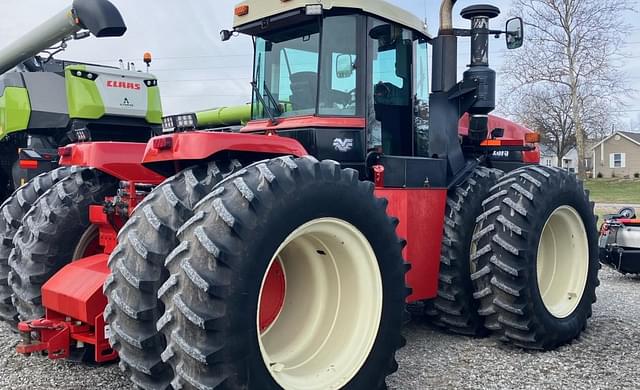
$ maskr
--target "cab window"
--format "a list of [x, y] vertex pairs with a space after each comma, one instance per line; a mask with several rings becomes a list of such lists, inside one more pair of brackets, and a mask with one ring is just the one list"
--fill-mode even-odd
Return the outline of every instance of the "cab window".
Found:
[[369, 81], [368, 124], [368, 149], [381, 149], [386, 155], [413, 155], [413, 101], [412, 97], [413, 81], [412, 67], [413, 61], [413, 33], [409, 30], [395, 24], [370, 18], [368, 26], [368, 50], [370, 57], [368, 66], [371, 71], [371, 76]]

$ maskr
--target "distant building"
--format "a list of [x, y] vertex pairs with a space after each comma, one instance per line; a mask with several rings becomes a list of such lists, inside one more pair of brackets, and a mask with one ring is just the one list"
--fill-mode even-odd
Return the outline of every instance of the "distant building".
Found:
[[[560, 159], [552, 148], [543, 145], [541, 148], [541, 165], [560, 167], [572, 173], [577, 173], [579, 169], [578, 166], [578, 155], [577, 150], [573, 148], [565, 155]], [[587, 170], [589, 171], [591, 167], [591, 159], [587, 159], [586, 163], [587, 165]]]
[[631, 178], [637, 175], [640, 176], [640, 133], [617, 131], [604, 139], [591, 148], [592, 152], [594, 167], [591, 177], [600, 177], [607, 178], [616, 177], [625, 178], [623, 177]]

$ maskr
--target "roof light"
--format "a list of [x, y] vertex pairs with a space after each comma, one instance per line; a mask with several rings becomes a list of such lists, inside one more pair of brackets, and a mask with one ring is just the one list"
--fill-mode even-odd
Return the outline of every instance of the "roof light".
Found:
[[235, 8], [235, 15], [238, 16], [244, 16], [248, 14], [249, 12], [249, 6], [247, 5], [241, 5]]
[[306, 8], [306, 15], [309, 16], [317, 16], [322, 15], [323, 11], [323, 7], [322, 4], [316, 4], [312, 5], [307, 5]]

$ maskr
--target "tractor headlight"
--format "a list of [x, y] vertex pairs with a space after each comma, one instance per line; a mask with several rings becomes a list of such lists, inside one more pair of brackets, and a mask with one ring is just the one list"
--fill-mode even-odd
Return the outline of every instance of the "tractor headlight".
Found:
[[79, 70], [76, 70], [71, 72], [74, 76], [85, 79], [89, 80], [94, 81], [98, 78], [98, 74], [91, 72]]
[[167, 133], [168, 132], [181, 131], [192, 130], [196, 128], [197, 124], [197, 120], [195, 114], [181, 114], [163, 118], [163, 132]]
[[307, 5], [306, 8], [306, 15], [309, 16], [319, 16], [323, 14], [323, 5], [321, 4], [314, 4], [312, 5]]

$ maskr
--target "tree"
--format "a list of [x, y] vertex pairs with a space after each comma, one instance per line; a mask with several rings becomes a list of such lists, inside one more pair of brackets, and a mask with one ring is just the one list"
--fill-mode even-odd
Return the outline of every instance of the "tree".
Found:
[[[574, 137], [578, 155], [579, 174], [584, 177], [586, 171], [585, 158], [587, 154], [585, 143], [588, 137], [610, 126], [603, 126], [598, 115], [604, 113], [605, 118], [610, 118], [611, 107], [623, 105], [623, 97], [630, 93], [625, 84], [620, 61], [615, 60], [619, 57], [627, 30], [624, 21], [624, 13], [633, 9], [631, 0], [513, 0], [515, 13], [523, 16], [527, 26], [525, 34], [527, 38], [524, 49], [514, 51], [506, 58], [505, 71], [509, 76], [510, 98], [518, 94], [523, 106], [535, 112], [527, 114], [542, 119], [553, 115], [549, 112], [536, 115], [535, 111], [559, 111], [568, 118], [555, 118], [538, 125], [550, 135], [557, 134], [568, 140]], [[563, 127], [555, 127], [559, 122], [564, 123]]]
[[[504, 99], [502, 111], [526, 126], [542, 134], [542, 143], [553, 151], [558, 158], [558, 166], [562, 165], [562, 157], [568, 154], [572, 149], [577, 147], [575, 126], [569, 89], [564, 85], [558, 85], [550, 83], [541, 83], [521, 87]], [[598, 98], [591, 98], [581, 104], [583, 124], [586, 133], [592, 138], [600, 138], [611, 129], [611, 123], [617, 121], [610, 109], [610, 104]], [[509, 105], [505, 104], [508, 99]]]

